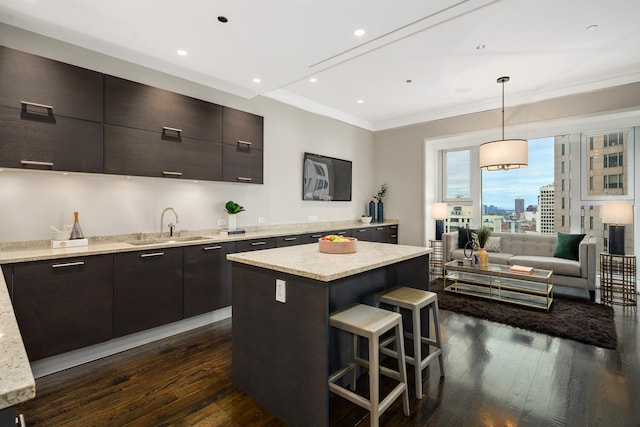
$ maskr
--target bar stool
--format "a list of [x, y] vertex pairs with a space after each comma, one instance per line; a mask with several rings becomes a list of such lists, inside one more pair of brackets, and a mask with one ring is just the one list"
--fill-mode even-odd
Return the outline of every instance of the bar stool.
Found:
[[[393, 306], [397, 313], [400, 308], [411, 310], [412, 315], [413, 333], [405, 333], [406, 337], [413, 340], [414, 350], [413, 357], [405, 355], [406, 362], [414, 366], [415, 370], [416, 398], [422, 399], [422, 371], [427, 368], [438, 356], [441, 376], [444, 376], [443, 360], [438, 308], [437, 294], [435, 293], [408, 287], [395, 287], [376, 294], [374, 300], [376, 307], [383, 303]], [[425, 337], [421, 334], [421, 311], [424, 307], [432, 311], [436, 339], [429, 338], [429, 330]], [[381, 345], [381, 353], [395, 357], [396, 352], [386, 347], [392, 342], [394, 337], [384, 339]], [[421, 344], [437, 348], [423, 359], [422, 357]]]
[[[362, 304], [357, 304], [332, 313], [329, 320], [332, 327], [352, 333], [351, 358], [350, 363], [329, 376], [328, 380], [329, 390], [338, 395], [370, 411], [370, 425], [378, 427], [379, 423], [379, 417], [398, 397], [402, 396], [404, 415], [409, 417], [409, 408], [406, 369], [404, 361], [404, 349], [402, 323], [401, 314]], [[399, 355], [392, 356], [398, 360], [399, 371], [396, 371], [379, 365], [380, 337], [393, 328]], [[369, 400], [355, 392], [357, 364], [369, 369]], [[381, 401], [379, 394], [379, 373], [399, 381], [398, 385]], [[358, 336], [368, 338], [369, 360], [362, 359], [358, 354]], [[351, 373], [350, 390], [335, 383], [347, 373]]]

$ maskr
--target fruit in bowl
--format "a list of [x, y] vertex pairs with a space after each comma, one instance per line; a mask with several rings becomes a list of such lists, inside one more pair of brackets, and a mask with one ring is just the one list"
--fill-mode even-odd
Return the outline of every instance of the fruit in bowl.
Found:
[[337, 235], [328, 235], [323, 237], [319, 238], [319, 248], [320, 252], [328, 253], [341, 254], [353, 253], [356, 252], [356, 247], [357, 239], [352, 237], [348, 237]]

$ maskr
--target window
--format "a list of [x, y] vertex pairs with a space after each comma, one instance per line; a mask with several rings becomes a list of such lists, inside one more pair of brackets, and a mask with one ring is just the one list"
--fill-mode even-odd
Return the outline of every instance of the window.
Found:
[[604, 156], [604, 168], [608, 168], [621, 167], [623, 166], [623, 153], [616, 153], [612, 154], [608, 154]]
[[623, 187], [623, 175], [621, 174], [617, 175], [613, 174], [615, 175], [608, 175], [604, 176], [604, 188], [607, 189], [622, 189]]
[[444, 152], [445, 174], [446, 179], [445, 200], [462, 199], [471, 199], [471, 186], [470, 173], [471, 169], [470, 158], [470, 150], [458, 150], [456, 151], [448, 151]]

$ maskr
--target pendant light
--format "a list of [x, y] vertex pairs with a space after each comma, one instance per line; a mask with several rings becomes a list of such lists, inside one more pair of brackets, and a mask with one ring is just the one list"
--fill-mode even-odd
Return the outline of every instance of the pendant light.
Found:
[[505, 140], [504, 135], [504, 84], [510, 80], [509, 76], [497, 78], [498, 83], [502, 84], [502, 139], [481, 144], [479, 154], [479, 163], [481, 169], [490, 171], [497, 170], [507, 170], [527, 167], [528, 163], [528, 141], [521, 139], [511, 139]]

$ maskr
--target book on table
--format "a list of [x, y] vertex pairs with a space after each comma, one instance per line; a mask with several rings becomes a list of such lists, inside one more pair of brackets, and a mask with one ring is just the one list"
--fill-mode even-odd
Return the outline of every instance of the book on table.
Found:
[[517, 265], [512, 265], [514, 266], [510, 266], [509, 270], [512, 272], [519, 273], [531, 274], [535, 271], [533, 267]]

